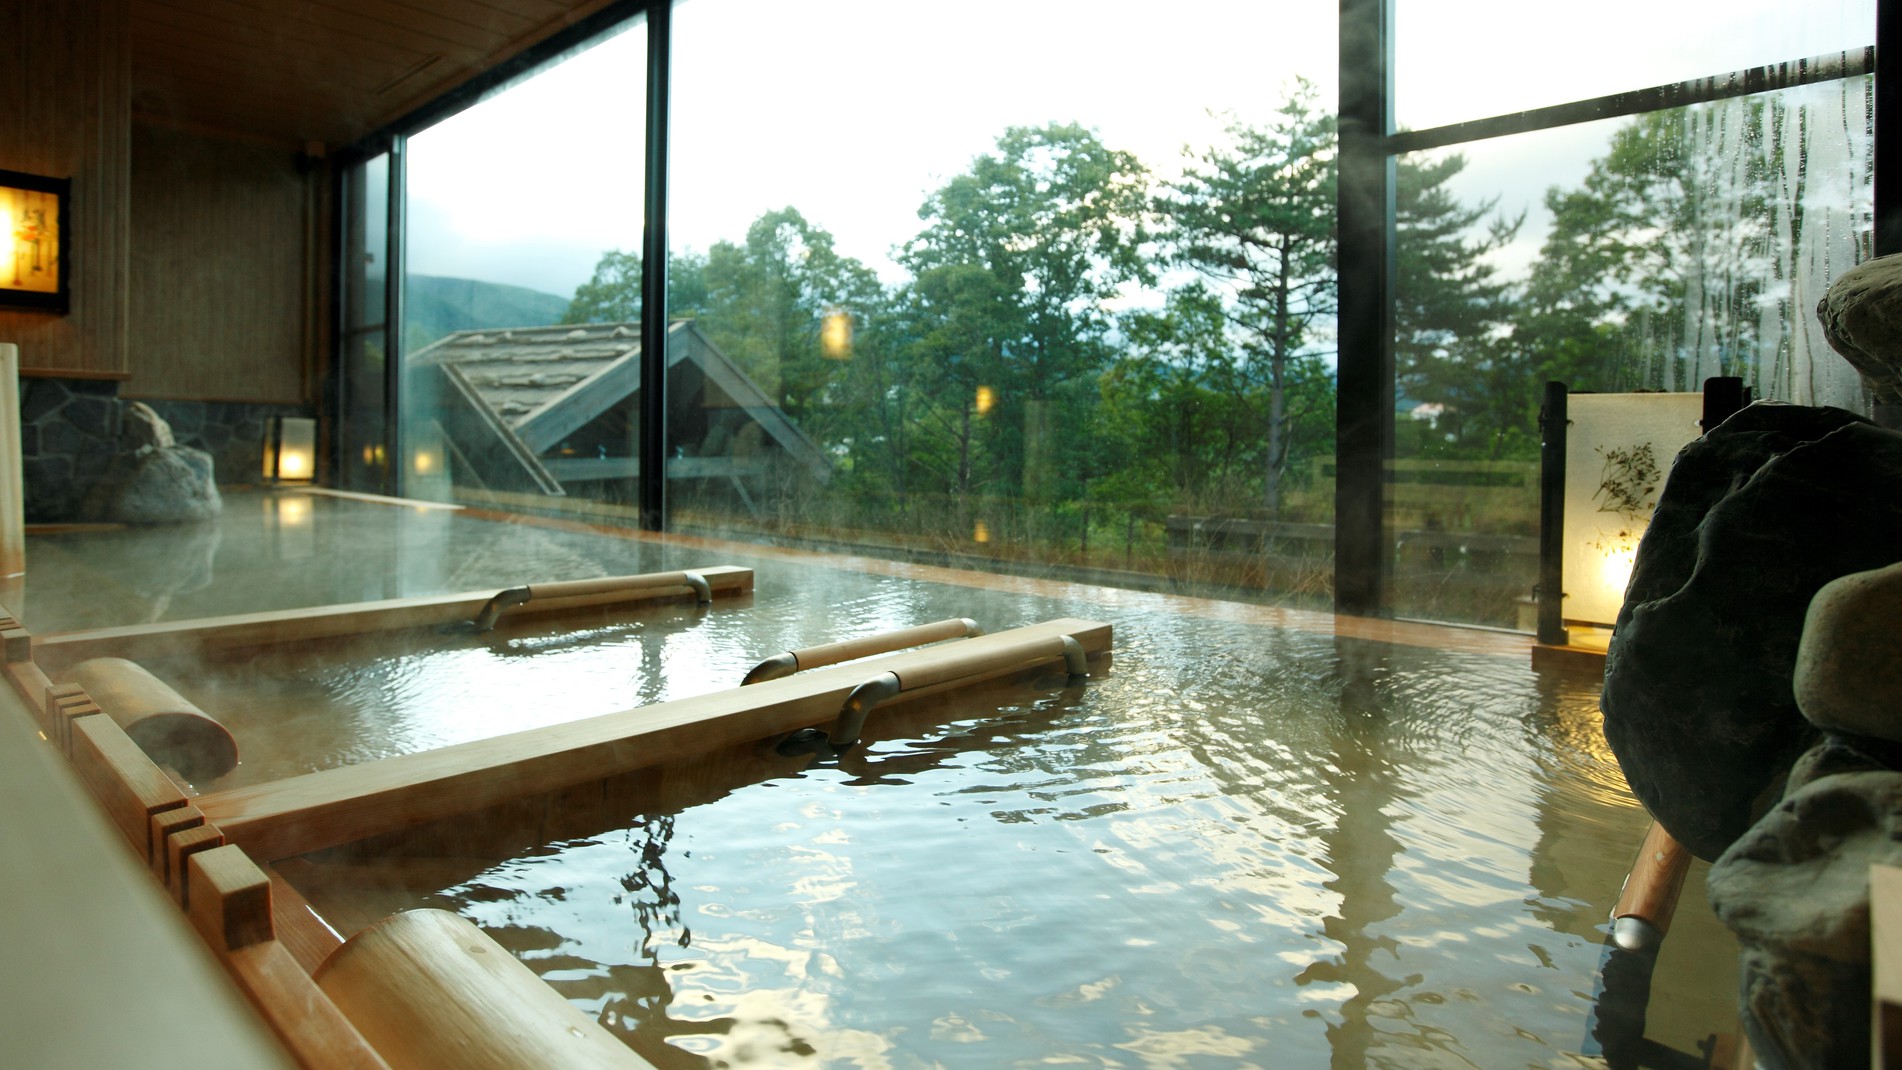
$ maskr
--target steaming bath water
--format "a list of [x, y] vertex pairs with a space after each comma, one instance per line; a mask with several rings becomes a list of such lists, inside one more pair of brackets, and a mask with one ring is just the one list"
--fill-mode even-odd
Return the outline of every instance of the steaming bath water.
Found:
[[[783, 649], [946, 617], [971, 616], [993, 630], [1065, 615], [1111, 621], [1117, 629], [1113, 667], [1079, 688], [1050, 679], [874, 712], [865, 745], [836, 760], [776, 756], [765, 743], [708, 766], [633, 776], [539, 841], [506, 814], [457, 820], [453, 830], [289, 860], [280, 869], [345, 933], [393, 909], [443, 905], [481, 925], [556, 987], [661, 1066], [1579, 1066], [1607, 914], [1645, 825], [1599, 735], [1594, 680], [1542, 674], [1447, 630], [1444, 650], [1335, 636], [1327, 620], [1226, 603], [904, 569], [676, 542], [645, 542], [427, 516], [457, 546], [543, 550], [538, 578], [718, 563], [756, 568], [755, 597], [707, 611], [656, 605], [570, 632], [511, 633], [513, 648], [463, 647], [263, 664], [348, 714], [258, 716], [241, 731], [248, 754], [336, 750], [326, 761], [351, 761], [568, 718], [588, 702], [615, 708], [732, 685], [753, 661]], [[1650, 1036], [1683, 1050], [1734, 1021], [1734, 948], [1702, 903], [1702, 866], [1694, 871], [1655, 982]], [[507, 696], [501, 688], [539, 663], [549, 672]], [[339, 520], [374, 506], [320, 501]], [[440, 576], [445, 591], [480, 586]]]

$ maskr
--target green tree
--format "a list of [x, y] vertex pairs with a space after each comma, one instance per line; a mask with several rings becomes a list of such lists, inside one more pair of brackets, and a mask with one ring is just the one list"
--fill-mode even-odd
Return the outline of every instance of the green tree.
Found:
[[1801, 213], [1801, 196], [1779, 206], [1793, 191], [1778, 191], [1775, 180], [1783, 171], [1781, 143], [1766, 143], [1764, 131], [1789, 118], [1782, 103], [1751, 98], [1645, 114], [1621, 127], [1576, 189], [1549, 189], [1545, 198], [1554, 223], [1525, 288], [1525, 314], [1514, 333], [1515, 345], [1537, 354], [1544, 378], [1558, 378], [1578, 389], [1700, 389], [1705, 377], [1737, 374], [1761, 382], [1760, 355], [1778, 350], [1790, 325], [1763, 314], [1790, 267], [1778, 263], [1772, 223], [1778, 211]]
[[1317, 332], [1335, 311], [1337, 287], [1335, 266], [1336, 121], [1319, 107], [1314, 86], [1299, 80], [1275, 120], [1262, 128], [1230, 123], [1227, 143], [1198, 154], [1159, 202], [1159, 210], [1172, 219], [1173, 261], [1204, 274], [1226, 298], [1224, 309], [1241, 367], [1264, 389], [1262, 503], [1272, 515], [1280, 515], [1283, 480], [1303, 444], [1298, 433], [1313, 424], [1306, 406], [1319, 395], [1306, 380], [1325, 376], [1325, 365], [1313, 358]]
[[1462, 203], [1448, 185], [1467, 166], [1465, 156], [1456, 153], [1434, 158], [1401, 157], [1396, 174], [1396, 257], [1395, 352], [1398, 387], [1403, 398], [1440, 407], [1431, 424], [1435, 436], [1419, 444], [1422, 452], [1500, 458], [1536, 447], [1533, 423], [1537, 392], [1526, 392], [1523, 379], [1529, 372], [1517, 349], [1502, 342], [1503, 329], [1514, 311], [1513, 294], [1486, 257], [1514, 239], [1524, 217], [1506, 219], [1495, 215], [1496, 199], [1470, 205]]
[[1260, 471], [1261, 421], [1252, 385], [1237, 361], [1237, 349], [1231, 344], [1229, 318], [1219, 295], [1199, 279], [1171, 291], [1162, 310], [1137, 310], [1123, 317], [1124, 352], [1102, 376], [1103, 429], [1122, 445], [1127, 466], [1152, 486], [1168, 491], [1175, 507], [1199, 512], [1234, 500], [1243, 486], [1253, 485]]
[[[560, 322], [566, 324], [638, 322], [640, 317], [642, 265], [639, 253], [608, 250], [599, 260], [589, 281], [578, 286]], [[668, 300], [670, 317], [675, 318], [692, 315], [705, 304], [705, 256], [689, 250], [670, 255], [668, 270]]]
[[[1133, 155], [1107, 148], [1093, 132], [1074, 124], [1007, 128], [995, 147], [929, 197], [919, 212], [926, 225], [900, 256], [917, 278], [914, 335], [923, 340], [915, 357], [928, 366], [951, 359], [947, 346], [956, 345], [959, 375], [992, 391], [990, 456], [1006, 492], [1041, 498], [1068, 420], [1048, 405], [1065, 383], [1094, 375], [1106, 361], [1107, 302], [1127, 283], [1151, 281], [1152, 269], [1141, 248], [1146, 239], [1147, 173]], [[971, 486], [965, 464], [976, 455], [964, 450], [955, 486]], [[990, 279], [980, 284], [970, 272], [984, 272]]]
[[[808, 222], [795, 208], [767, 212], [751, 224], [742, 242], [717, 241], [705, 254], [682, 252], [670, 258], [668, 282], [670, 317], [696, 319], [708, 337], [814, 437], [830, 445], [849, 418], [828, 392], [852, 357], [862, 355], [878, 334], [865, 328], [885, 314], [889, 298], [873, 272], [855, 259], [836, 252], [832, 234]], [[641, 263], [638, 255], [609, 250], [598, 263], [593, 278], [579, 287], [563, 322], [619, 322], [639, 319]], [[825, 322], [830, 315], [852, 325], [850, 350], [826, 353]]]
[[706, 295], [698, 321], [708, 336], [792, 416], [823, 442], [832, 433], [827, 421], [835, 414], [826, 390], [851, 353], [827, 353], [824, 335], [826, 317], [841, 314], [860, 324], [883, 309], [886, 296], [874, 273], [856, 259], [837, 253], [831, 233], [810, 223], [796, 208], [789, 207], [765, 213], [752, 223], [741, 243], [717, 242], [708, 250], [705, 269]]

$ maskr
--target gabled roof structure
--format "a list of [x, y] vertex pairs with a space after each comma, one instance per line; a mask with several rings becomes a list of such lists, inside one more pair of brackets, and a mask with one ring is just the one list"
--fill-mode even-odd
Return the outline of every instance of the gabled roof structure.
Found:
[[[491, 488], [564, 494], [563, 483], [633, 478], [639, 470], [631, 449], [640, 377], [639, 325], [620, 323], [457, 331], [409, 356], [413, 390], [435, 394], [433, 409], [458, 471]], [[669, 479], [728, 478], [763, 474], [773, 463], [791, 463], [824, 482], [831, 466], [824, 452], [728, 357], [689, 320], [671, 325], [668, 332], [668, 393], [671, 430], [683, 446], [669, 462]]]

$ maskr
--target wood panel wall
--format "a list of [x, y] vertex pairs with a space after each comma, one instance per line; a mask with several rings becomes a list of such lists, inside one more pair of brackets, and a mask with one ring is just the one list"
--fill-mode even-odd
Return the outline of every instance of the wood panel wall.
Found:
[[325, 175], [284, 146], [135, 124], [132, 136], [132, 222], [129, 339], [132, 379], [120, 391], [130, 397], [299, 403], [311, 400], [308, 376], [317, 346], [319, 235], [315, 213]]
[[0, 341], [19, 343], [23, 368], [72, 375], [118, 376], [128, 371], [126, 342], [130, 132], [128, 0], [6, 0], [0, 3], [0, 168], [72, 179], [70, 254], [71, 311], [64, 315], [0, 308]]

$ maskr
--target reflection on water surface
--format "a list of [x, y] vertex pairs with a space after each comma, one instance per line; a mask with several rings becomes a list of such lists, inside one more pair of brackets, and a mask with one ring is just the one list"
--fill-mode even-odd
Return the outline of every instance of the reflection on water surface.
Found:
[[[526, 529], [554, 538], [547, 578], [720, 563], [757, 569], [755, 597], [707, 611], [651, 606], [617, 619], [417, 650], [268, 655], [284, 700], [262, 703], [241, 731], [250, 763], [320, 753], [335, 764], [730, 686], [755, 660], [783, 649], [946, 617], [970, 615], [991, 631], [1063, 615], [1110, 620], [1118, 629], [1113, 669], [1077, 688], [1052, 679], [875, 712], [865, 745], [835, 760], [778, 757], [765, 744], [712, 762], [610, 784], [525, 822], [522, 809], [285, 863], [282, 871], [345, 931], [405, 906], [442, 905], [469, 917], [660, 1066], [1538, 1067], [1579, 1065], [1607, 913], [1645, 825], [1599, 735], [1593, 682], [1531, 673], [1524, 659], [1387, 645], [1253, 623], [1215, 603], [1118, 592], [934, 583], [704, 548]], [[1734, 1015], [1734, 951], [1704, 907], [1698, 867], [1658, 971], [1651, 1035], [1684, 1051]], [[521, 529], [429, 517], [492, 562]], [[258, 686], [237, 675], [214, 689]], [[217, 559], [243, 540], [227, 531]]]

